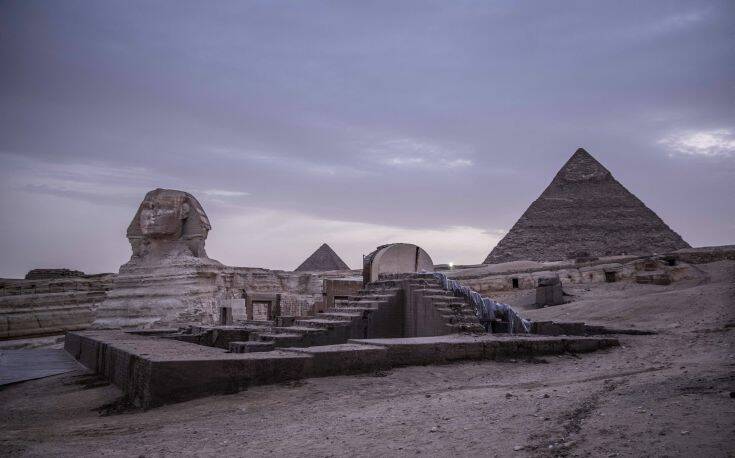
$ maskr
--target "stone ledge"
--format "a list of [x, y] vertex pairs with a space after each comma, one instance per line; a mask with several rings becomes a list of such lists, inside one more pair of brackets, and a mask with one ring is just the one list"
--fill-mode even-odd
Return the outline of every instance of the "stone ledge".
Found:
[[400, 366], [448, 363], [461, 360], [500, 359], [514, 357], [527, 357], [568, 352], [581, 353], [620, 345], [616, 338], [574, 337], [512, 337], [457, 335], [409, 338], [352, 340], [346, 344], [318, 346], [303, 348], [287, 348], [264, 352], [242, 353], [231, 353], [222, 349], [173, 340], [163, 339], [117, 331], [84, 331], [66, 333], [65, 349], [86, 367], [115, 384], [132, 400], [147, 408], [214, 394], [233, 393], [254, 385], [270, 384], [305, 378], [365, 372]]

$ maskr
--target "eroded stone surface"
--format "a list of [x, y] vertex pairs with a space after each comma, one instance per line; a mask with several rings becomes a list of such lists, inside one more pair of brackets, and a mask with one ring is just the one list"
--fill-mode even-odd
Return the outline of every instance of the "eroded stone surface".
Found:
[[93, 325], [98, 328], [147, 327], [186, 322], [212, 323], [215, 318], [218, 299], [225, 299], [223, 274], [226, 268], [220, 263], [207, 257], [204, 245], [211, 226], [202, 206], [191, 194], [181, 191], [158, 188], [146, 194], [127, 230], [127, 237], [132, 247], [132, 256], [128, 263], [122, 265], [107, 298], [99, 308]]
[[211, 226], [208, 218], [199, 202], [188, 192], [158, 188], [146, 194], [127, 230], [127, 237], [131, 245], [132, 253], [130, 261], [121, 268], [121, 272], [139, 266], [166, 264], [177, 262], [197, 263], [192, 258], [212, 261], [207, 256], [204, 245]]
[[587, 152], [579, 148], [557, 174], [551, 183], [536, 201], [532, 204], [487, 257], [484, 262], [490, 264], [520, 260], [551, 261], [567, 259], [583, 252], [592, 257], [662, 253], [689, 247], [686, 242], [641, 201], [616, 180], [611, 173]]

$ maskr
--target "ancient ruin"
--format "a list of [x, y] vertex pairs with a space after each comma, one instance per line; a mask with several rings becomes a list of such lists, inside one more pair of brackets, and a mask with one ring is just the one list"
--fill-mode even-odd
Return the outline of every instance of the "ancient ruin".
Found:
[[0, 277], [0, 326], [0, 457], [277, 458], [735, 458], [735, 104], [735, 0], [594, 2], [464, 1], [0, 1]]
[[538, 199], [534, 201], [505, 236], [484, 260], [486, 264], [500, 263], [519, 260], [552, 261], [588, 257], [599, 257], [619, 255], [643, 255], [667, 252], [690, 247], [687, 243], [642, 202], [615, 179], [609, 171], [586, 151], [580, 147], [564, 165]]
[[396, 243], [381, 246], [366, 256], [363, 262], [363, 280], [367, 283], [377, 281], [381, 275], [398, 273], [415, 272], [432, 272], [434, 269], [434, 264], [429, 255], [422, 249], [416, 245], [405, 243]]
[[349, 268], [345, 262], [338, 256], [328, 244], [324, 243], [301, 264], [295, 269], [296, 272], [315, 271], [349, 270]]
[[[202, 206], [187, 192], [159, 189], [146, 194], [127, 231], [133, 254], [117, 274], [88, 275], [65, 269], [32, 270], [26, 279], [0, 281], [0, 338], [37, 337], [66, 331], [62, 348], [92, 373], [96, 384], [112, 383], [120, 397], [109, 405], [148, 409], [201, 397], [245, 392], [259, 385], [275, 384], [274, 392], [305, 383], [299, 380], [359, 373], [366, 379], [387, 377], [400, 367], [432, 365], [431, 376], [420, 381], [421, 385], [436, 384], [436, 365], [493, 362], [499, 365], [476, 376], [502, 377], [511, 362], [553, 364], [571, 357], [575, 362], [558, 371], [563, 374], [577, 373], [577, 359], [606, 360], [643, 342], [628, 339], [648, 336], [668, 327], [660, 318], [670, 307], [669, 287], [698, 298], [697, 285], [708, 285], [720, 266], [731, 266], [735, 256], [735, 247], [688, 248], [651, 255], [634, 254], [606, 256], [594, 251], [556, 262], [528, 261], [468, 266], [435, 266], [429, 254], [416, 244], [400, 243], [381, 245], [364, 257], [362, 272], [350, 270], [325, 243], [294, 272], [224, 265], [206, 256], [205, 241], [212, 228]], [[13, 371], [0, 380], [9, 383], [78, 371], [72, 360], [52, 352], [25, 366], [23, 353], [17, 353], [4, 364], [15, 364]], [[615, 296], [630, 291], [623, 301], [646, 311], [651, 297], [661, 297], [665, 304], [655, 312], [635, 313], [631, 319], [606, 295], [594, 296], [586, 311], [575, 307], [588, 301], [588, 295], [611, 288]], [[439, 392], [448, 393], [446, 381], [454, 377], [455, 384], [467, 383], [456, 375], [472, 370], [465, 364], [460, 372], [444, 372]], [[606, 390], [613, 389], [619, 362], [612, 373], [604, 375]], [[549, 374], [525, 386], [546, 386]], [[556, 389], [542, 388], [541, 400], [554, 395]], [[517, 398], [503, 387], [505, 394], [496, 404]], [[504, 386], [515, 387], [519, 381], [512, 377]], [[581, 355], [601, 351], [597, 358]], [[424, 401], [434, 395], [427, 393], [419, 397]], [[711, 287], [724, 284], [720, 278]]]
[[106, 299], [99, 308], [93, 326], [100, 328], [109, 328], [150, 326], [156, 323], [168, 323], [193, 321], [212, 322], [216, 310], [216, 301], [221, 295], [223, 265], [216, 261], [208, 258], [204, 247], [208, 232], [211, 228], [208, 218], [198, 201], [188, 193], [176, 190], [156, 189], [145, 196], [127, 229], [127, 237], [132, 249], [131, 259], [122, 266]]

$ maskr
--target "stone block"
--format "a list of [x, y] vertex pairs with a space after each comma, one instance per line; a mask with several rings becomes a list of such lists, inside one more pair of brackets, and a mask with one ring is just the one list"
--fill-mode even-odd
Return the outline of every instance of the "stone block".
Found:
[[655, 271], [653, 272], [648, 272], [639, 274], [635, 276], [636, 283], [641, 284], [668, 285], [672, 282], [671, 278], [668, 272], [662, 271]]
[[263, 341], [237, 341], [229, 343], [229, 350], [233, 353], [244, 353], [261, 352], [270, 351], [274, 350], [275, 346], [273, 342]]
[[286, 348], [282, 350], [312, 356], [308, 369], [308, 375], [313, 377], [368, 372], [387, 368], [389, 365], [387, 348], [380, 346], [349, 343], [345, 344], [299, 348]]

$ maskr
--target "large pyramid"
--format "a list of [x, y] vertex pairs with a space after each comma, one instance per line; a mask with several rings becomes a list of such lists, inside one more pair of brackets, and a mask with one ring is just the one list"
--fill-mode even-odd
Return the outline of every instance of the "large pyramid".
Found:
[[523, 260], [550, 261], [567, 259], [583, 253], [596, 257], [615, 255], [660, 253], [690, 247], [686, 242], [641, 201], [616, 180], [609, 171], [581, 147], [572, 156], [561, 169], [538, 199], [534, 201], [506, 235], [484, 260], [486, 264]]
[[298, 267], [294, 271], [320, 271], [343, 270], [349, 270], [349, 268], [344, 262], [332, 249], [328, 244], [324, 243]]

